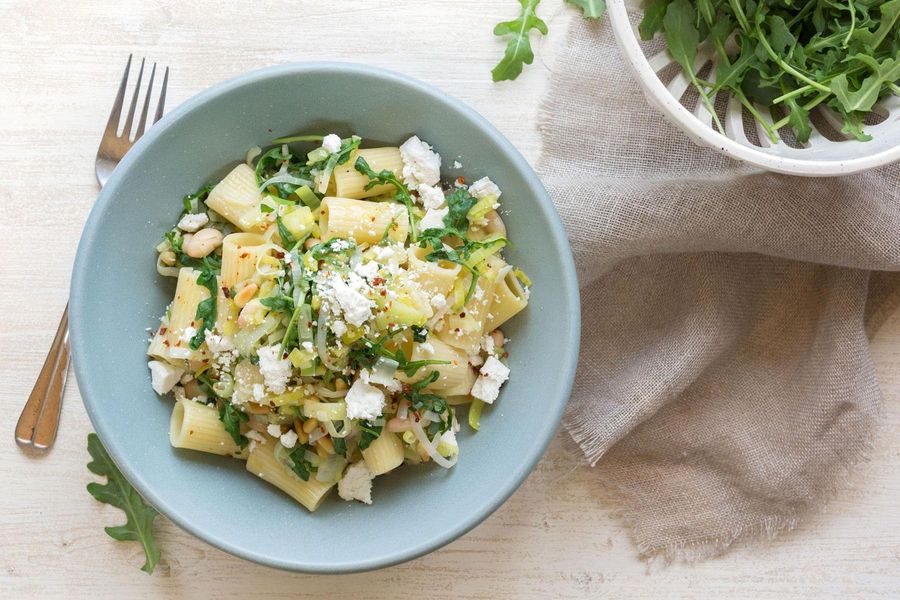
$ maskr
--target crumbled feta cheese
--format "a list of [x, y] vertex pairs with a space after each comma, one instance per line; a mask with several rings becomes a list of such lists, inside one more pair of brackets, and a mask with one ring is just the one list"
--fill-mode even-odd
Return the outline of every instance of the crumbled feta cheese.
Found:
[[200, 213], [194, 214], [188, 213], [183, 216], [176, 226], [183, 231], [192, 233], [196, 232], [209, 222], [209, 216], [205, 213]]
[[335, 275], [329, 279], [330, 289], [335, 299], [343, 312], [346, 321], [355, 326], [360, 326], [371, 317], [371, 310], [375, 307], [375, 303], [367, 298], [356, 289], [354, 289], [338, 275]]
[[265, 396], [265, 389], [264, 385], [259, 383], [252, 384], [252, 395], [254, 399], [258, 402], [263, 400]]
[[332, 154], [336, 153], [340, 151], [342, 142], [340, 137], [335, 134], [329, 134], [324, 137], [322, 143], [322, 147], [327, 151]]
[[342, 337], [346, 333], [348, 329], [346, 325], [343, 321], [339, 320], [334, 320], [331, 324], [331, 329], [337, 337]]
[[480, 179], [469, 185], [468, 190], [470, 194], [476, 198], [481, 199], [488, 196], [492, 196], [495, 198], [499, 198], [502, 193], [498, 186], [491, 180], [487, 176]]
[[434, 228], [440, 228], [444, 227], [444, 218], [448, 213], [449, 210], [446, 206], [445, 208], [435, 209], [428, 209], [425, 215], [420, 222], [420, 229], [423, 231]]
[[361, 277], [370, 280], [377, 276], [379, 268], [379, 264], [374, 261], [368, 261], [370, 262], [361, 263], [353, 270]]
[[468, 362], [473, 366], [477, 367], [482, 365], [484, 361], [480, 354], [473, 354], [468, 357]]
[[380, 416], [385, 402], [384, 393], [379, 389], [367, 383], [362, 378], [358, 378], [353, 384], [345, 397], [347, 417], [351, 419], [360, 419], [373, 420]]
[[244, 435], [249, 439], [262, 443], [264, 443], [265, 439], [260, 433], [253, 429], [249, 429]]
[[494, 339], [492, 335], [485, 335], [481, 341], [481, 348], [489, 354], [493, 353], [495, 348], [495, 344]]
[[446, 297], [442, 294], [435, 294], [430, 300], [431, 306], [437, 309], [442, 309], [447, 307], [447, 302]]
[[294, 430], [290, 430], [280, 436], [280, 443], [286, 448], [293, 448], [296, 444], [299, 438], [297, 434]]
[[342, 479], [338, 482], [338, 493], [341, 498], [348, 501], [357, 500], [367, 504], [372, 504], [371, 494], [373, 474], [369, 471], [365, 461], [360, 461], [349, 466]]
[[304, 350], [308, 352], [312, 352], [314, 348], [314, 345], [309, 341], [303, 341], [301, 345]]
[[228, 352], [235, 349], [232, 339], [228, 336], [216, 334], [211, 330], [206, 330], [205, 337], [208, 348], [213, 354]]
[[461, 169], [462, 167], [462, 165], [460, 161], [459, 160], [455, 160], [452, 165], [452, 168], [455, 169]]
[[430, 186], [422, 184], [418, 186], [417, 190], [422, 204], [426, 209], [436, 209], [446, 205], [446, 199], [443, 192], [439, 186]]
[[271, 436], [276, 438], [280, 438], [281, 434], [281, 427], [277, 424], [267, 424], [267, 433]]
[[187, 326], [183, 331], [180, 339], [185, 342], [190, 342], [197, 333], [197, 329], [191, 326]]
[[177, 384], [186, 370], [157, 360], [147, 362], [151, 372], [151, 381], [152, 387], [157, 394], [163, 395], [169, 392]]
[[510, 371], [507, 366], [500, 362], [495, 356], [489, 356], [482, 367], [478, 378], [472, 388], [471, 395], [491, 405], [497, 399], [501, 385], [508, 379]]
[[435, 350], [433, 345], [429, 342], [423, 342], [419, 344], [419, 348], [426, 354], [430, 356], [434, 354]]
[[413, 136], [400, 146], [401, 157], [404, 164], [402, 172], [404, 182], [411, 188], [417, 188], [420, 184], [433, 185], [438, 184], [440, 177], [441, 157], [432, 150], [431, 146], [421, 140], [417, 136]]
[[292, 366], [288, 359], [283, 359], [281, 349], [279, 343], [271, 346], [259, 348], [257, 352], [259, 359], [259, 367], [267, 388], [274, 393], [279, 394], [284, 393], [288, 381], [291, 375]]

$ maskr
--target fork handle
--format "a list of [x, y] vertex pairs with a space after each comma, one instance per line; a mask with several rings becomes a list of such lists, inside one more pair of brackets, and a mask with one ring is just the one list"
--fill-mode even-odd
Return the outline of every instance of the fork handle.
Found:
[[35, 384], [18, 420], [15, 431], [16, 442], [20, 447], [42, 451], [48, 451], [56, 437], [69, 360], [68, 323], [68, 305], [66, 305], [52, 344]]

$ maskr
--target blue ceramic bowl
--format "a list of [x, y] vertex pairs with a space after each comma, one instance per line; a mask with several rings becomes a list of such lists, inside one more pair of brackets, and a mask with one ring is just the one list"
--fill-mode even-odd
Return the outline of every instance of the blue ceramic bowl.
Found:
[[[563, 228], [546, 191], [526, 161], [493, 126], [467, 106], [437, 90], [401, 75], [360, 65], [307, 62], [255, 71], [214, 87], [190, 99], [152, 127], [114, 172], [89, 215], [78, 249], [71, 288], [70, 323], [76, 375], [88, 414], [104, 445], [127, 478], [153, 506], [184, 529], [227, 552], [273, 567], [310, 572], [351, 572], [392, 565], [424, 554], [464, 534], [501, 505], [529, 474], [553, 436], [570, 393], [579, 346], [579, 299], [572, 257]], [[154, 326], [173, 294], [173, 281], [156, 275], [154, 246], [179, 215], [182, 196], [227, 171], [254, 145], [266, 146], [273, 137], [299, 131], [362, 135], [366, 143], [400, 143], [413, 133], [432, 143], [443, 158], [447, 179], [457, 177], [449, 166], [458, 158], [469, 181], [488, 174], [503, 190], [506, 224], [515, 245], [506, 255], [535, 281], [529, 308], [504, 327], [509, 338], [511, 378], [494, 407], [486, 407], [480, 432], [474, 435], [463, 426], [460, 463], [449, 471], [433, 466], [403, 468], [375, 481], [372, 506], [342, 502], [334, 494], [312, 515], [274, 487], [246, 473], [243, 462], [170, 447], [167, 434], [172, 401], [156, 397], [149, 384], [145, 328]]]

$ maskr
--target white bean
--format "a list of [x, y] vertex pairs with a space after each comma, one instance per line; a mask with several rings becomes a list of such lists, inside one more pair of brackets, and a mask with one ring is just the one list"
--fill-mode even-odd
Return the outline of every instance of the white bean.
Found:
[[221, 231], [213, 228], [206, 228], [195, 233], [190, 239], [186, 239], [182, 246], [184, 253], [193, 258], [202, 258], [207, 256], [217, 248], [222, 245], [224, 236]]

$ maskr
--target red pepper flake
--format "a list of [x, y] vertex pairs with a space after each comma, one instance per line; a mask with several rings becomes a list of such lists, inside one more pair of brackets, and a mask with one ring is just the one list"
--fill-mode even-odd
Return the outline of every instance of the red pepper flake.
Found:
[[275, 253], [275, 257], [279, 259], [283, 259], [285, 255], [284, 253], [280, 251], [276, 251]]
[[231, 293], [229, 288], [224, 286], [220, 289], [222, 289], [223, 295], [227, 300], [231, 297]]
[[375, 286], [383, 285], [386, 281], [384, 278], [376, 276], [372, 281], [372, 284]]
[[160, 335], [164, 335], [167, 331], [167, 327], [163, 327], [160, 327], [159, 332]]
[[466, 315], [465, 312], [462, 312], [459, 314], [460, 318], [465, 318]]
[[380, 293], [381, 296], [386, 297], [387, 293], [387, 291], [385, 290], [381, 290]]
[[168, 347], [170, 346], [170, 342], [168, 340], [164, 340], [163, 343], [166, 347]]
[[459, 176], [458, 178], [457, 176], [456, 183], [458, 185], [465, 185], [466, 182], [465, 177], [461, 176]]
[[418, 413], [413, 413], [416, 422], [417, 424], [420, 420], [420, 417]]
[[249, 255], [249, 253], [248, 252], [244, 252], [239, 255], [240, 256], [238, 257], [243, 259], [248, 257]]

